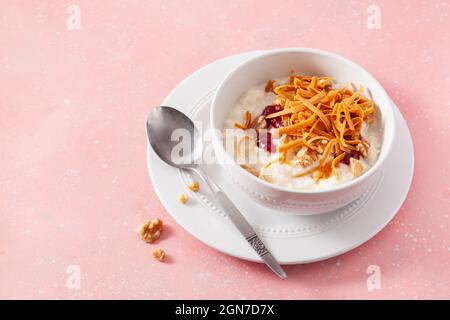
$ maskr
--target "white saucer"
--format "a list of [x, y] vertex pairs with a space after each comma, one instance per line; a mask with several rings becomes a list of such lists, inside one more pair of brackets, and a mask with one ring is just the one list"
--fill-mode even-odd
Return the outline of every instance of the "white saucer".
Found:
[[[347, 252], [367, 241], [382, 229], [395, 215], [404, 201], [412, 181], [414, 162], [413, 146], [410, 134], [404, 119], [396, 107], [394, 106], [398, 132], [394, 142], [395, 147], [382, 176], [379, 181], [357, 200], [344, 208], [328, 213], [313, 216], [295, 215], [281, 212], [256, 204], [230, 182], [217, 165], [209, 165], [204, 168], [223, 189], [254, 227], [278, 261], [283, 264], [295, 264], [313, 262], [329, 258]], [[205, 186], [197, 193], [190, 192], [185, 186], [190, 179], [184, 172], [170, 167], [161, 161], [148, 146], [148, 164], [150, 175], [154, 188], [162, 203], [175, 220], [192, 235], [208, 245], [224, 253], [247, 260], [261, 262], [260, 259], [215, 203]], [[246, 59], [261, 53], [251, 52], [226, 58], [208, 65], [197, 71], [180, 83], [167, 97], [163, 104], [177, 108], [195, 120], [201, 121], [205, 130], [209, 125], [209, 105], [215, 89], [220, 82], [231, 69]], [[185, 206], [178, 201], [178, 196], [183, 193], [189, 194], [190, 200]]]

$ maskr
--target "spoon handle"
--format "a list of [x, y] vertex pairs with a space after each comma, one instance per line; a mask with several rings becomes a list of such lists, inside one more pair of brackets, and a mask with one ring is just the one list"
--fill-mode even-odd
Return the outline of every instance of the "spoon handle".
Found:
[[216, 198], [221, 205], [228, 216], [238, 230], [244, 237], [253, 249], [261, 258], [268, 267], [282, 279], [286, 279], [287, 275], [281, 266], [272, 255], [246, 219], [224, 192], [200, 170], [197, 168], [194, 170], [207, 184], [214, 194]]
[[230, 219], [236, 227], [245, 238], [250, 245], [263, 260], [268, 267], [282, 279], [288, 278], [285, 272], [266, 247], [262, 241], [255, 232], [251, 226], [245, 218], [223, 191], [218, 191], [215, 195], [217, 199]]

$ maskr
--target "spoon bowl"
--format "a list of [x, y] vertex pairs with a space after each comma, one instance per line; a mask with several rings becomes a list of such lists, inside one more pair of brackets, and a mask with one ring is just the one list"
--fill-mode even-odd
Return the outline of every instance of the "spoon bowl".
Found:
[[172, 166], [180, 169], [187, 168], [194, 168], [198, 167], [198, 162], [201, 158], [202, 152], [202, 141], [201, 136], [191, 119], [181, 112], [171, 107], [164, 106], [160, 106], [153, 109], [148, 115], [146, 125], [148, 136], [150, 144], [156, 153], [163, 161]]

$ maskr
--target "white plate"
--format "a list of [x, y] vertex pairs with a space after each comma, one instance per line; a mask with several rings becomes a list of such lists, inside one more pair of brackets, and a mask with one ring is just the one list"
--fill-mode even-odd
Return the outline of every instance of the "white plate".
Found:
[[[413, 145], [410, 134], [404, 119], [394, 105], [398, 134], [394, 141], [395, 147], [380, 180], [357, 200], [344, 208], [328, 213], [312, 216], [293, 215], [264, 207], [253, 202], [222, 175], [222, 170], [216, 165], [205, 165], [205, 169], [225, 191], [257, 231], [277, 260], [283, 264], [295, 264], [313, 262], [329, 258], [346, 252], [364, 243], [381, 230], [394, 216], [404, 201], [412, 181], [414, 161]], [[247, 260], [261, 262], [259, 258], [215, 203], [207, 188], [202, 186], [199, 193], [190, 192], [186, 187], [191, 178], [181, 171], [170, 167], [161, 161], [148, 146], [148, 166], [154, 189], [167, 210], [178, 223], [195, 237], [210, 246], [224, 253]], [[226, 58], [208, 65], [197, 71], [179, 84], [162, 104], [178, 108], [194, 120], [201, 121], [204, 130], [209, 124], [209, 105], [215, 89], [219, 83], [231, 69], [249, 57], [260, 54], [256, 51]], [[188, 205], [182, 205], [177, 198], [182, 193], [188, 193], [190, 198]]]

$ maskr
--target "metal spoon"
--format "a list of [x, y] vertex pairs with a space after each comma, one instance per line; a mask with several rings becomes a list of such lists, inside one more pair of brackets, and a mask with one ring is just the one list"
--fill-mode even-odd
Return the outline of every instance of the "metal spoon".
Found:
[[[202, 156], [202, 139], [193, 122], [185, 115], [181, 112], [171, 107], [162, 106], [155, 108], [149, 113], [146, 124], [148, 138], [151, 146], [157, 155], [165, 162], [173, 167], [193, 171], [206, 183], [227, 214], [230, 219], [251, 246], [258, 254], [269, 268], [281, 278], [284, 279], [288, 276], [266, 247], [257, 235], [249, 223], [232, 202], [219, 187], [219, 186], [206, 175], [196, 162]], [[177, 133], [189, 139], [190, 145], [188, 152], [174, 152], [175, 148], [180, 142], [172, 137]]]

